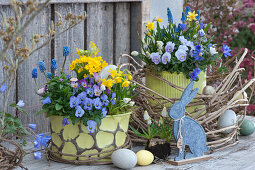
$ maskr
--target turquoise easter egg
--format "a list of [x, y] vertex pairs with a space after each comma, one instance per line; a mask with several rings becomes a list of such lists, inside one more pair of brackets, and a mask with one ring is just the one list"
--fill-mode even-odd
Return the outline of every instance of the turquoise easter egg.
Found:
[[[245, 119], [240, 127], [240, 134], [246, 136], [251, 135], [255, 130], [255, 126], [253, 122], [251, 120]], [[241, 121], [238, 122], [241, 123]]]

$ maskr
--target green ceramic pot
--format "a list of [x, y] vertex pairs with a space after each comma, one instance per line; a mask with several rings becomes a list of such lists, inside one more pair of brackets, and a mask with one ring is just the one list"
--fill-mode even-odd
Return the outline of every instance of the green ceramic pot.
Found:
[[[52, 151], [57, 152], [55, 151], [61, 152], [66, 154], [83, 155], [90, 154], [94, 154], [102, 152], [116, 148], [124, 144], [126, 140], [129, 123], [129, 119], [132, 112], [124, 114], [116, 115], [109, 115], [101, 120], [102, 122], [99, 128], [94, 133], [90, 133], [84, 125], [80, 122], [73, 125], [71, 120], [69, 118], [69, 124], [65, 126], [62, 126], [63, 116], [51, 116], [50, 119], [52, 144], [51, 147]], [[81, 157], [79, 158], [71, 156], [64, 156], [59, 154], [55, 154], [55, 156], [68, 160], [86, 160], [86, 157]], [[101, 161], [112, 161], [109, 159], [101, 159]], [[104, 156], [104, 153], [99, 156]]]

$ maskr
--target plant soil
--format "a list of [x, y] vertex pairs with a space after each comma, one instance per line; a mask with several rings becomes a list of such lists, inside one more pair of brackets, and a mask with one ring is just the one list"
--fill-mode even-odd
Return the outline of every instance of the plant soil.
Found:
[[153, 146], [151, 146], [150, 147], [149, 142], [148, 140], [147, 145], [145, 149], [149, 151], [156, 157], [160, 159], [162, 159], [166, 160], [168, 156], [169, 156], [171, 152], [170, 143], [157, 144]]

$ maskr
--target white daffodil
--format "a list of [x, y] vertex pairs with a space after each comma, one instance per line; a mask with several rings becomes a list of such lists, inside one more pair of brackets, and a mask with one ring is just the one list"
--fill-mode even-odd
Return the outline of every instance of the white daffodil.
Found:
[[164, 107], [161, 113], [162, 117], [167, 117], [167, 112], [166, 107]]
[[129, 106], [134, 106], [135, 102], [133, 101], [132, 100], [129, 104], [131, 105]]
[[149, 120], [150, 118], [150, 117], [147, 111], [145, 111], [144, 114], [144, 120]]
[[133, 51], [132, 50], [131, 55], [135, 57], [138, 56], [139, 53], [137, 51]]
[[210, 54], [213, 55], [217, 54], [218, 52], [217, 53], [216, 48], [212, 47], [210, 47]]
[[130, 102], [132, 100], [129, 98], [123, 98], [124, 103], [126, 103], [126, 104]]
[[105, 79], [105, 81], [108, 77], [109, 76], [112, 74], [108, 72], [112, 70], [116, 70], [118, 67], [115, 65], [109, 65], [105, 67], [104, 67], [99, 74], [99, 77], [100, 75], [101, 79]]

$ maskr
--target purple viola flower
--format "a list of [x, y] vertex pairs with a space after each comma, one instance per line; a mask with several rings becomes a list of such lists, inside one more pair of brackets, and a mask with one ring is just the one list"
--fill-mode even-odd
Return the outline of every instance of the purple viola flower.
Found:
[[77, 106], [76, 109], [75, 116], [78, 117], [82, 117], [83, 116], [85, 112], [81, 107], [82, 106]]
[[192, 41], [188, 41], [186, 45], [192, 49], [195, 48], [194, 43]]
[[101, 84], [102, 83], [100, 75], [94, 72], [93, 71], [93, 75], [95, 79], [95, 81], [99, 84]]
[[109, 103], [108, 96], [105, 94], [101, 96], [101, 101], [102, 99], [103, 106], [108, 106]]
[[87, 88], [87, 83], [85, 79], [81, 79], [83, 80], [80, 80], [80, 83], [83, 88]]
[[95, 96], [100, 96], [102, 92], [103, 91], [99, 88], [101, 87], [97, 85], [94, 85], [93, 88], [94, 88], [94, 92]]
[[79, 98], [80, 102], [80, 104], [84, 104], [85, 100], [87, 96], [86, 92], [84, 91], [82, 92], [79, 94], [78, 94], [77, 98]]
[[93, 100], [95, 108], [98, 110], [100, 110], [102, 106], [102, 103], [99, 97], [98, 97]]
[[33, 130], [34, 132], [35, 130], [37, 125], [35, 124], [29, 124], [29, 128]]
[[182, 49], [178, 49], [175, 53], [175, 57], [176, 56], [178, 60], [182, 62], [186, 60], [187, 55], [186, 51]]
[[89, 79], [90, 77], [90, 75], [87, 75], [85, 78], [85, 80]]
[[7, 86], [4, 84], [3, 84], [0, 89], [0, 92], [3, 93], [7, 90]]
[[84, 109], [87, 110], [92, 110], [93, 104], [93, 100], [89, 98], [86, 98], [84, 104]]
[[41, 159], [41, 152], [37, 151], [35, 152], [34, 153], [34, 159], [37, 160]]
[[94, 133], [95, 129], [96, 129], [97, 123], [96, 122], [92, 120], [88, 120], [87, 123], [87, 129], [88, 129], [90, 133]]
[[105, 118], [107, 114], [107, 109], [108, 108], [104, 107], [103, 106], [102, 111], [103, 118]]
[[168, 41], [165, 47], [165, 51], [171, 53], [173, 52], [175, 44], [174, 43], [169, 41], [169, 43]]
[[112, 94], [112, 98], [116, 98], [116, 92], [113, 92]]
[[178, 49], [182, 49], [183, 50], [188, 51], [188, 47], [185, 45], [180, 45]]
[[43, 104], [50, 104], [51, 103], [51, 99], [48, 97], [43, 100], [42, 101]]
[[91, 96], [91, 99], [94, 95], [94, 91], [92, 87], [89, 88], [88, 87], [86, 91], [90, 98]]
[[179, 38], [179, 42], [180, 41], [182, 45], [187, 45], [188, 41], [187, 38], [186, 40], [184, 36], [180, 36]]
[[161, 57], [159, 53], [158, 52], [156, 53], [151, 53], [150, 56], [151, 60], [156, 64], [159, 64], [161, 60]]
[[198, 32], [199, 36], [202, 37], [206, 34], [205, 33], [203, 29], [200, 29]]
[[196, 45], [195, 48], [192, 53], [194, 54], [191, 56], [195, 57], [195, 61], [202, 60], [203, 60], [203, 50], [201, 46], [200, 45]]
[[170, 62], [171, 58], [171, 54], [167, 52], [165, 52], [162, 57], [162, 63], [164, 64], [168, 64], [166, 63]]
[[71, 85], [71, 87], [74, 88], [78, 88], [79, 87], [78, 82], [73, 82], [72, 80]]
[[92, 77], [90, 77], [89, 80], [91, 84], [94, 84], [95, 79]]
[[69, 124], [70, 123], [67, 118], [64, 118], [62, 122], [63, 127], [64, 126]]
[[77, 99], [75, 96], [71, 96], [69, 102], [70, 108], [74, 108], [80, 104], [79, 100], [80, 102], [79, 98], [77, 101]]
[[226, 58], [229, 56], [231, 56], [230, 51], [231, 53], [231, 50], [229, 46], [224, 44], [223, 45], [222, 50], [225, 57]]
[[116, 93], [114, 91], [112, 94], [112, 97], [110, 101], [111, 101], [111, 105], [115, 105], [116, 103]]

